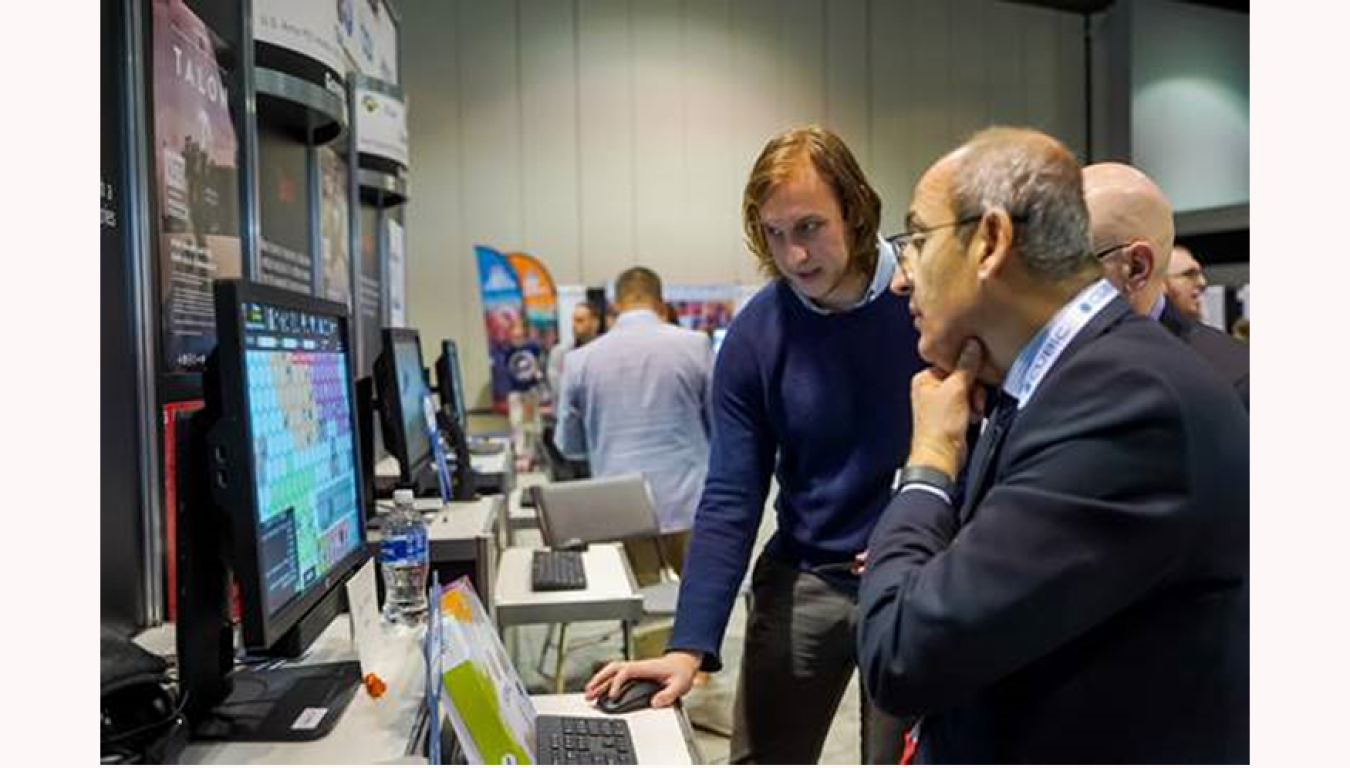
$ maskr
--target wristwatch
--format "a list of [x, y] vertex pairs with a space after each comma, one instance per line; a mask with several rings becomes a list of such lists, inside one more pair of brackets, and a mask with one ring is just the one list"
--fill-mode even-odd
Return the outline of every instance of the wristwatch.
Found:
[[947, 473], [930, 466], [920, 465], [907, 465], [900, 471], [899, 486], [902, 490], [909, 483], [921, 483], [940, 490], [950, 498], [954, 492], [954, 481]]

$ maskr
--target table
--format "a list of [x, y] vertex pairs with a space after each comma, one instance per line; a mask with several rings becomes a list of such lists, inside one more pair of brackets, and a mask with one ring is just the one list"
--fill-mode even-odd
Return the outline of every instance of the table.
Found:
[[[421, 648], [423, 629], [381, 625], [382, 643], [375, 656], [375, 669], [389, 688], [379, 699], [372, 699], [363, 688], [359, 689], [331, 733], [320, 740], [308, 742], [191, 742], [180, 757], [184, 764], [365, 764], [394, 761], [423, 763], [422, 746], [415, 738], [424, 710], [425, 664]], [[355, 660], [356, 654], [346, 613], [333, 620], [304, 658], [304, 664]], [[168, 648], [173, 649], [172, 626], [158, 629], [156, 637], [141, 644], [162, 654], [165, 634]]]
[[[640, 764], [684, 765], [704, 763], [684, 711], [679, 704], [672, 707], [642, 710], [615, 717], [626, 720], [632, 734], [635, 755]], [[532, 695], [531, 700], [539, 714], [587, 717], [604, 717], [601, 713], [585, 701], [582, 694]]]

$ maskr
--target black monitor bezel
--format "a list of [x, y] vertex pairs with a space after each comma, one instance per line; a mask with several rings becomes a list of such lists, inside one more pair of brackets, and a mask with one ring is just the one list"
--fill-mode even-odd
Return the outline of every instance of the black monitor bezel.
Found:
[[[329, 570], [325, 576], [271, 615], [266, 611], [260, 558], [259, 517], [254, 483], [257, 475], [252, 446], [252, 434], [242, 365], [244, 329], [241, 308], [246, 301], [333, 317], [338, 321], [348, 358], [347, 394], [350, 405], [349, 414], [357, 497], [358, 533], [364, 538], [368, 500], [359, 476], [362, 466], [357, 417], [357, 403], [353, 377], [355, 361], [351, 317], [345, 305], [260, 284], [237, 280], [216, 281], [217, 358], [220, 381], [221, 415], [212, 442], [218, 449], [212, 483], [228, 514], [232, 540], [234, 572], [240, 591], [243, 642], [247, 648], [264, 650], [273, 647], [317, 605], [344, 584], [370, 556], [364, 540]], [[244, 472], [230, 471], [230, 467], [242, 467]], [[222, 457], [226, 466], [218, 466]]]
[[[446, 338], [441, 340], [441, 352], [437, 362], [437, 386], [441, 399], [442, 410], [455, 419], [461, 428], [467, 432], [467, 407], [464, 401], [463, 392], [464, 382], [458, 354], [458, 346], [455, 340]], [[448, 381], [443, 380], [443, 374], [448, 377]]]
[[[426, 454], [415, 460], [408, 456], [409, 445], [398, 380], [399, 373], [394, 346], [400, 342], [410, 343], [417, 353], [417, 370], [424, 386], [429, 390], [424, 372], [424, 365], [419, 332], [415, 329], [386, 327], [381, 330], [381, 352], [372, 374], [381, 427], [386, 439], [385, 449], [395, 456], [400, 466], [400, 480], [405, 483], [412, 483], [434, 463], [434, 448], [428, 436]], [[388, 445], [390, 432], [393, 433], [393, 445]]]

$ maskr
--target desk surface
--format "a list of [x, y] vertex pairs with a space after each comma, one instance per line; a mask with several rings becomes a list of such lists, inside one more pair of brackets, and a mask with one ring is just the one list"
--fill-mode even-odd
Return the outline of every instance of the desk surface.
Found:
[[[380, 699], [372, 698], [360, 687], [332, 733], [320, 740], [294, 743], [262, 742], [192, 742], [180, 757], [183, 763], [208, 764], [366, 764], [378, 762], [425, 762], [408, 754], [415, 746], [412, 741], [424, 700], [425, 684], [425, 665], [421, 648], [422, 629], [381, 625], [383, 645], [376, 656], [375, 670], [389, 687]], [[305, 659], [305, 663], [322, 663], [355, 659], [356, 652], [351, 639], [350, 623], [345, 614], [335, 619], [315, 643]]]
[[[669, 707], [661, 709], [648, 709], [619, 716], [628, 723], [632, 736], [638, 764], [687, 765], [703, 762], [691, 734], [683, 708]], [[582, 694], [536, 695], [530, 697], [539, 714], [590, 717], [604, 716], [586, 702]]]
[[[495, 539], [499, 515], [504, 514], [505, 497], [498, 495], [488, 495], [469, 502], [451, 502], [442, 506], [438, 501], [418, 500], [417, 507], [423, 510], [428, 532], [428, 541], [432, 562], [440, 562], [476, 559], [479, 552], [478, 539]], [[379, 528], [375, 527], [367, 531], [369, 542], [376, 543], [382, 538]], [[380, 510], [391, 502], [380, 501]], [[428, 507], [436, 511], [428, 513]]]
[[582, 557], [588, 585], [584, 590], [536, 592], [532, 589], [530, 576], [533, 547], [515, 547], [504, 550], [501, 555], [494, 594], [498, 623], [502, 626], [536, 623], [561, 623], [590, 620], [640, 620], [643, 614], [643, 604], [621, 546], [616, 544], [592, 544]]
[[[504, 439], [492, 438], [492, 442], [505, 443], [508, 447], [498, 453], [470, 454], [470, 463], [475, 473], [482, 475], [497, 475], [507, 473], [511, 466], [513, 455], [509, 447], [509, 440]], [[375, 464], [374, 471], [376, 476], [397, 478], [400, 473], [400, 465], [397, 459], [392, 455], [386, 457]]]

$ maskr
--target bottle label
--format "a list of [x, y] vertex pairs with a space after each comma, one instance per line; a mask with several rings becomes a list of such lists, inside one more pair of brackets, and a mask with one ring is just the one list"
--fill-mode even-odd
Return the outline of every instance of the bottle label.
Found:
[[410, 561], [419, 563], [427, 561], [427, 534], [425, 530], [419, 528], [402, 532], [382, 539], [380, 545], [380, 554], [379, 559], [381, 563], [398, 563]]

